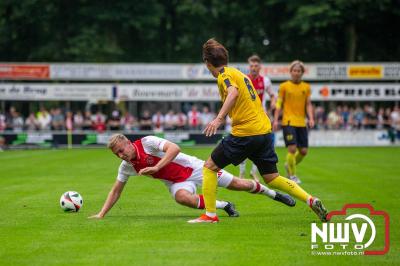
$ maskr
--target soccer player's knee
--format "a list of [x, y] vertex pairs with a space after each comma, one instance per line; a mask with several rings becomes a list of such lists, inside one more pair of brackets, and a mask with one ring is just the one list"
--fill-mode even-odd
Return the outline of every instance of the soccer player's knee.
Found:
[[267, 174], [263, 175], [263, 178], [264, 180], [267, 184], [274, 180], [275, 178], [279, 176], [279, 174], [277, 173], [270, 173], [272, 174]]
[[289, 145], [288, 148], [288, 152], [293, 154], [296, 153], [297, 149], [297, 146], [295, 145]]
[[301, 155], [306, 156], [308, 152], [308, 149], [306, 148], [302, 148], [299, 150]]
[[209, 169], [210, 170], [214, 171], [218, 171], [219, 169], [215, 164], [211, 158], [210, 158], [204, 163], [204, 167]]

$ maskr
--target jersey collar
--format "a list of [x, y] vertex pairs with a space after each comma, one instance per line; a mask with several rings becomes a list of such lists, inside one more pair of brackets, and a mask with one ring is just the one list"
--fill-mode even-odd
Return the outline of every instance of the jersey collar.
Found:
[[133, 162], [133, 163], [138, 161], [140, 160], [140, 156], [138, 148], [134, 142], [131, 142], [132, 145], [135, 150], [136, 154], [136, 158], [130, 161], [132, 162]]

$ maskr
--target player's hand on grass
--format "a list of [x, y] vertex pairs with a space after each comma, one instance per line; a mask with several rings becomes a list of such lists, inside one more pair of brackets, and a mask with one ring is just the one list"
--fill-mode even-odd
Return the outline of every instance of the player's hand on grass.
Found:
[[90, 219], [100, 219], [104, 218], [104, 216], [99, 214], [100, 213], [87, 217]]
[[153, 167], [148, 167], [144, 168], [139, 171], [139, 175], [151, 175], [159, 171], [159, 168], [155, 166]]
[[278, 122], [279, 121], [275, 120], [273, 122], [273, 131], [277, 131], [278, 129]]
[[217, 117], [213, 121], [209, 123], [203, 131], [204, 134], [208, 137], [215, 135], [218, 129], [221, 125], [223, 121], [223, 120]]

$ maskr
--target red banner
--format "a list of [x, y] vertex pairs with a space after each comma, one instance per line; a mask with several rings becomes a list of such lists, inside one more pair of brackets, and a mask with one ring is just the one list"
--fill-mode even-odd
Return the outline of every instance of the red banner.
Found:
[[0, 78], [5, 79], [49, 79], [50, 76], [49, 65], [26, 65], [0, 64]]

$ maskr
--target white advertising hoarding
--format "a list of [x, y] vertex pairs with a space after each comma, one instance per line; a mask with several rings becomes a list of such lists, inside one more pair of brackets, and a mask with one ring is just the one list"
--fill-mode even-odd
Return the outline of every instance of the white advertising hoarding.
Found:
[[[42, 101], [46, 100], [87, 101], [111, 100], [124, 101], [188, 101], [192, 102], [199, 101], [220, 101], [217, 85], [215, 83], [189, 84], [154, 83], [150, 84], [113, 84], [109, 83], [95, 84], [74, 83], [76, 84], [26, 83], [0, 83], [0, 100], [31, 100]], [[315, 101], [400, 101], [400, 84], [394, 83], [331, 83], [319, 83], [311, 85], [312, 94], [311, 99]], [[274, 82], [273, 86], [274, 92], [278, 91], [279, 84]]]
[[[150, 63], [133, 63], [129, 64], [115, 63], [104, 63], [102, 64], [90, 63], [0, 63], [0, 79], [9, 80], [27, 79], [46, 80], [65, 80], [118, 81], [163, 81], [179, 80], [186, 81], [206, 80], [210, 81], [214, 79], [207, 69], [204, 64], [172, 64]], [[384, 62], [378, 63], [309, 63], [305, 62], [305, 68], [304, 80], [327, 80], [331, 81], [338, 80], [400, 80], [400, 62], [386, 63]], [[289, 79], [289, 63], [267, 63], [262, 66], [261, 73], [267, 76], [274, 81], [280, 81]], [[230, 66], [236, 67], [245, 73], [248, 73], [248, 64], [244, 63], [230, 63]]]
[[113, 85], [109, 84], [108, 85], [102, 84], [51, 84], [37, 83], [33, 84], [21, 83], [0, 83], [0, 100], [35, 100], [39, 101], [44, 100], [69, 100], [73, 101], [96, 100], [112, 100]]

